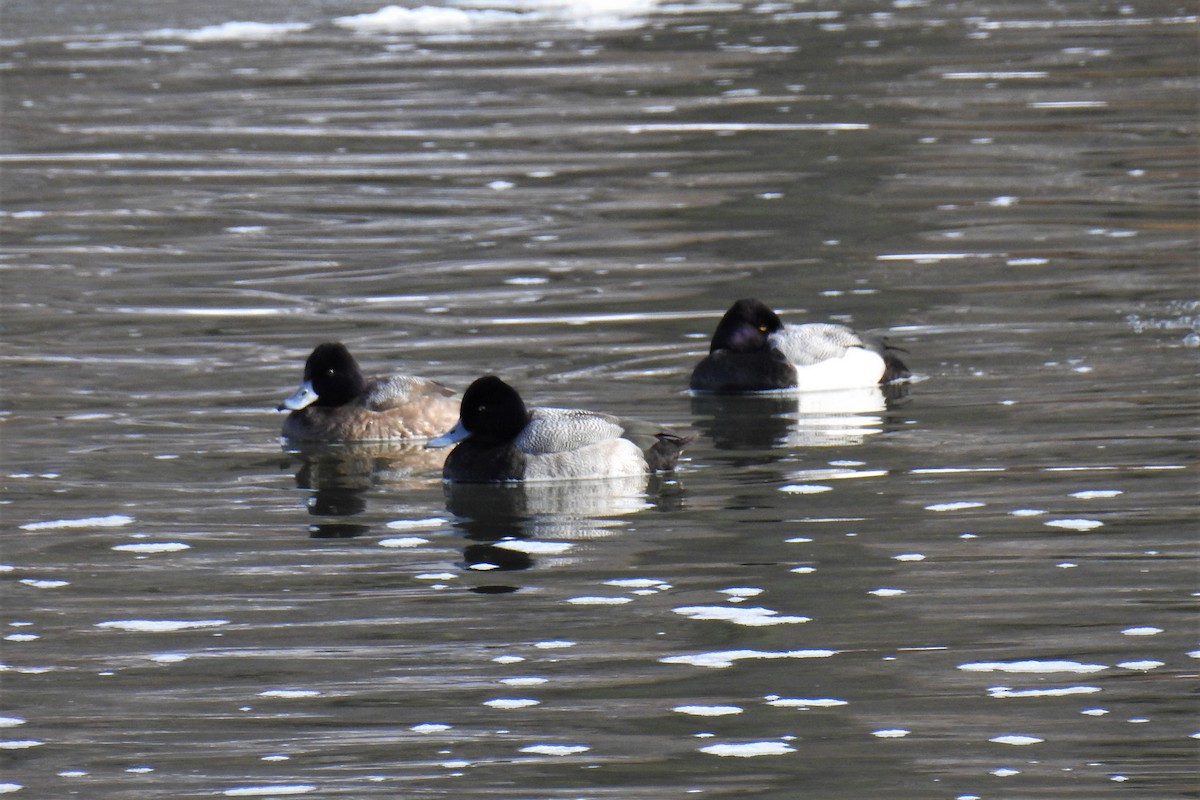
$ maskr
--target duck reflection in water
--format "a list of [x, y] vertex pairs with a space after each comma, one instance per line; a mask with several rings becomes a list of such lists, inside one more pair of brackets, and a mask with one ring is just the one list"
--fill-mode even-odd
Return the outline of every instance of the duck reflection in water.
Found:
[[443, 473], [448, 508], [456, 517], [456, 524], [474, 543], [464, 553], [470, 569], [527, 569], [537, 553], [548, 553], [549, 539], [568, 542], [605, 536], [619, 522], [614, 519], [652, 507], [648, 491], [679, 487], [672, 479], [661, 480], [656, 472], [672, 470], [689, 439], [646, 423], [639, 423], [596, 412], [568, 409], [527, 407], [517, 391], [494, 375], [477, 379], [464, 393], [458, 421], [451, 431], [428, 442], [430, 447], [456, 445], [447, 458]]
[[444, 457], [440, 451], [432, 451], [419, 444], [360, 443], [351, 445], [305, 444], [288, 449], [287, 468], [295, 470], [295, 481], [299, 488], [312, 490], [307, 502], [308, 513], [317, 519], [309, 526], [312, 538], [349, 538], [370, 532], [369, 526], [348, 521], [367, 509], [367, 492], [377, 486], [403, 487], [407, 485], [426, 487], [431, 477], [439, 475]]

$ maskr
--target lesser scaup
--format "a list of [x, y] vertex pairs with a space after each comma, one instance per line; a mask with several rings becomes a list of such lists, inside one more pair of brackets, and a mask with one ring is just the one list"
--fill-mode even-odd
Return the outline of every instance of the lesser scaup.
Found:
[[453, 391], [432, 380], [408, 375], [374, 378], [367, 378], [344, 344], [333, 342], [317, 346], [306, 361], [302, 385], [278, 406], [279, 410], [291, 410], [283, 425], [282, 435], [293, 441], [318, 442], [336, 442], [425, 439], [443, 431], [458, 418], [458, 407]]
[[690, 380], [690, 389], [710, 392], [727, 393], [788, 389], [807, 391], [841, 389], [876, 385], [910, 377], [910, 371], [895, 354], [896, 350], [879, 337], [865, 337], [842, 325], [825, 323], [784, 324], [774, 311], [757, 299], [740, 299], [724, 314], [712, 337], [709, 354], [695, 367]]
[[459, 419], [451, 431], [428, 442], [429, 448], [458, 444], [447, 458], [442, 472], [446, 481], [473, 483], [489, 482], [607, 478], [641, 474], [673, 468], [688, 439], [653, 426], [641, 434], [638, 424], [602, 413], [569, 409], [527, 407], [517, 391], [499, 378], [488, 375], [475, 380], [463, 395]]

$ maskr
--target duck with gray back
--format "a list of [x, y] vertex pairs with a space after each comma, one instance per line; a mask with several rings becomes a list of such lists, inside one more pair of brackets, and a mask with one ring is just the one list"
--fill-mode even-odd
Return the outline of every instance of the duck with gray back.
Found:
[[475, 380], [464, 393], [458, 423], [445, 434], [427, 442], [429, 447], [456, 445], [447, 458], [442, 472], [447, 481], [467, 483], [612, 478], [672, 469], [689, 439], [644, 422], [640, 423], [597, 412], [561, 408], [527, 407], [517, 391], [498, 377], [490, 375]]
[[884, 338], [860, 334], [843, 325], [827, 323], [785, 324], [774, 311], [759, 300], [747, 298], [736, 301], [721, 319], [711, 340], [709, 353], [693, 370], [689, 385], [692, 390], [716, 393], [738, 393], [787, 389], [817, 391], [865, 387], [907, 379], [912, 374]]

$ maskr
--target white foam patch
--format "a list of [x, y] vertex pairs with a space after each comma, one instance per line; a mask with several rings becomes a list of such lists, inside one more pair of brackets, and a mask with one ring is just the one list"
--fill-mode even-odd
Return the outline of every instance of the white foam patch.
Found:
[[848, 705], [848, 701], [832, 698], [776, 698], [768, 700], [767, 705], [775, 707], [806, 709], [817, 708], [829, 708]]
[[27, 721], [23, 718], [18, 717], [0, 716], [0, 728], [15, 727], [26, 723]]
[[312, 24], [296, 22], [286, 23], [268, 23], [248, 21], [229, 21], [224, 23], [207, 26], [194, 30], [165, 29], [154, 31], [147, 35], [153, 38], [176, 38], [192, 42], [245, 41], [265, 41], [281, 39], [289, 34], [309, 30]]
[[395, 537], [383, 539], [378, 542], [379, 546], [387, 548], [415, 548], [429, 543], [429, 540], [421, 537], [412, 536], [408, 537]]
[[776, 611], [768, 608], [756, 607], [749, 608], [726, 606], [687, 606], [673, 609], [675, 613], [697, 620], [718, 620], [746, 626], [762, 626], [803, 623], [810, 621], [810, 617], [781, 615]]
[[817, 494], [832, 491], [832, 487], [824, 485], [814, 484], [790, 484], [779, 487], [779, 491], [791, 494]]
[[157, 663], [169, 664], [182, 662], [188, 660], [190, 656], [183, 653], [161, 653], [150, 656], [150, 660]]
[[892, 557], [895, 560], [903, 562], [919, 562], [925, 560], [926, 556], [918, 553], [905, 553], [903, 554], [898, 554]]
[[1030, 674], [1071, 673], [1086, 674], [1098, 672], [1107, 669], [1105, 665], [1084, 663], [1067, 660], [1024, 660], [1008, 662], [970, 662], [958, 665], [958, 670], [977, 672], [997, 672]]
[[1081, 715], [1095, 716], [1097, 717], [1106, 715], [1110, 713], [1107, 709], [1099, 708], [1091, 708], [1080, 711]]
[[1044, 742], [1042, 738], [1026, 735], [1003, 735], [989, 738], [989, 742], [1004, 744], [1015, 746], [1026, 746]]
[[902, 738], [908, 736], [911, 732], [910, 730], [901, 728], [894, 728], [890, 729], [883, 729], [872, 731], [872, 735], [878, 738]]
[[792, 658], [796, 659], [813, 658], [826, 658], [834, 656], [840, 651], [821, 649], [783, 651], [764, 651], [748, 649], [743, 649], [664, 657], [659, 659], [660, 663], [673, 664], [681, 664], [711, 668], [729, 668], [737, 661], [749, 659], [773, 659]]
[[546, 640], [534, 643], [533, 647], [540, 649], [560, 649], [574, 647], [577, 643], [570, 640]]
[[95, 627], [136, 632], [171, 632], [184, 630], [209, 628], [223, 626], [229, 624], [229, 620], [214, 619], [212, 620], [114, 620], [97, 623]]
[[989, 774], [999, 777], [1011, 777], [1020, 774], [1020, 771], [1012, 768], [1005, 768], [996, 768], [989, 771]]
[[223, 792], [223, 796], [238, 797], [278, 796], [306, 794], [317, 790], [317, 786], [308, 784], [278, 784], [274, 785], [250, 786], [230, 788]]
[[709, 745], [699, 748], [701, 752], [722, 757], [732, 757], [745, 758], [762, 756], [781, 755], [794, 752], [795, 748], [785, 742], [777, 741], [761, 741], [759, 742], [733, 743], [721, 743]]
[[520, 752], [540, 755], [559, 756], [565, 756], [578, 754], [589, 751], [591, 747], [583, 745], [563, 745], [540, 744], [536, 745], [531, 745], [520, 748]]
[[140, 542], [113, 546], [111, 549], [118, 552], [125, 552], [139, 554], [151, 554], [177, 552], [190, 549], [190, 545], [178, 542]]
[[880, 597], [894, 597], [903, 595], [907, 593], [905, 590], [894, 588], [878, 588], [867, 592], [869, 594]]
[[448, 519], [440, 517], [428, 517], [430, 518], [412, 519], [399, 519], [388, 522], [385, 527], [391, 530], [402, 530], [404, 531], [437, 528], [447, 524]]
[[496, 547], [527, 554], [548, 555], [564, 554], [574, 546], [568, 542], [552, 542], [525, 540], [510, 539], [494, 543]]
[[34, 588], [47, 589], [64, 587], [70, 585], [68, 581], [63, 580], [41, 579], [26, 578], [20, 580], [20, 583]]
[[1134, 671], [1148, 671], [1159, 668], [1165, 665], [1164, 662], [1155, 660], [1138, 660], [1136, 661], [1126, 661], [1118, 663], [1116, 666], [1123, 669]]
[[1151, 626], [1138, 626], [1122, 629], [1121, 633], [1127, 636], [1151, 636], [1163, 633], [1164, 629]]
[[763, 593], [763, 589], [756, 587], [730, 587], [719, 591], [732, 597], [743, 598], [753, 597]]
[[579, 605], [620, 605], [632, 602], [632, 598], [621, 596], [617, 597], [597, 596], [577, 596], [579, 597], [568, 598], [566, 602], [570, 604]]
[[128, 525], [134, 522], [133, 517], [127, 515], [116, 514], [100, 517], [92, 517], [73, 519], [63, 519], [29, 523], [19, 526], [21, 530], [31, 531], [44, 530], [82, 528], [99, 528], [120, 527]]
[[524, 708], [539, 705], [540, 701], [530, 698], [495, 698], [483, 702], [487, 707], [508, 710]]
[[1048, 513], [1042, 509], [1022, 508], [1016, 509], [1009, 512], [1010, 515], [1021, 517], [1039, 516]]
[[429, 734], [443, 732], [450, 730], [452, 726], [448, 724], [438, 723], [424, 723], [411, 726], [410, 730], [417, 733], [424, 734]]
[[1019, 689], [1014, 689], [1007, 687], [992, 687], [987, 690], [989, 696], [995, 698], [1055, 697], [1097, 693], [1101, 691], [1100, 687], [1088, 686], [1076, 686], [1053, 688]]
[[1096, 499], [1116, 497], [1124, 493], [1122, 490], [1109, 489], [1111, 490], [1084, 490], [1071, 493], [1069, 496], [1078, 499]]
[[292, 699], [316, 697], [320, 696], [321, 692], [317, 690], [307, 689], [274, 689], [260, 692], [259, 696], [263, 697]]
[[1076, 531], [1089, 531], [1103, 526], [1103, 522], [1094, 519], [1075, 518], [1071, 519], [1057, 519], [1049, 520], [1043, 523], [1045, 526]]
[[678, 713], [695, 716], [714, 717], [739, 714], [743, 712], [742, 708], [738, 706], [728, 705], [681, 705], [673, 708], [672, 710]]
[[938, 512], [963, 510], [981, 507], [985, 506], [985, 503], [977, 501], [958, 501], [956, 502], [950, 502], [933, 504], [925, 506], [926, 510]]

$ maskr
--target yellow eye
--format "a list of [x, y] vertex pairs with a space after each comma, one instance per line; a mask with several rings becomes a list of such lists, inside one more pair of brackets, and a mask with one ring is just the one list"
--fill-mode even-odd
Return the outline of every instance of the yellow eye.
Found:
[[768, 331], [768, 327], [765, 325], [761, 325], [757, 327], [759, 331], [765, 333]]

